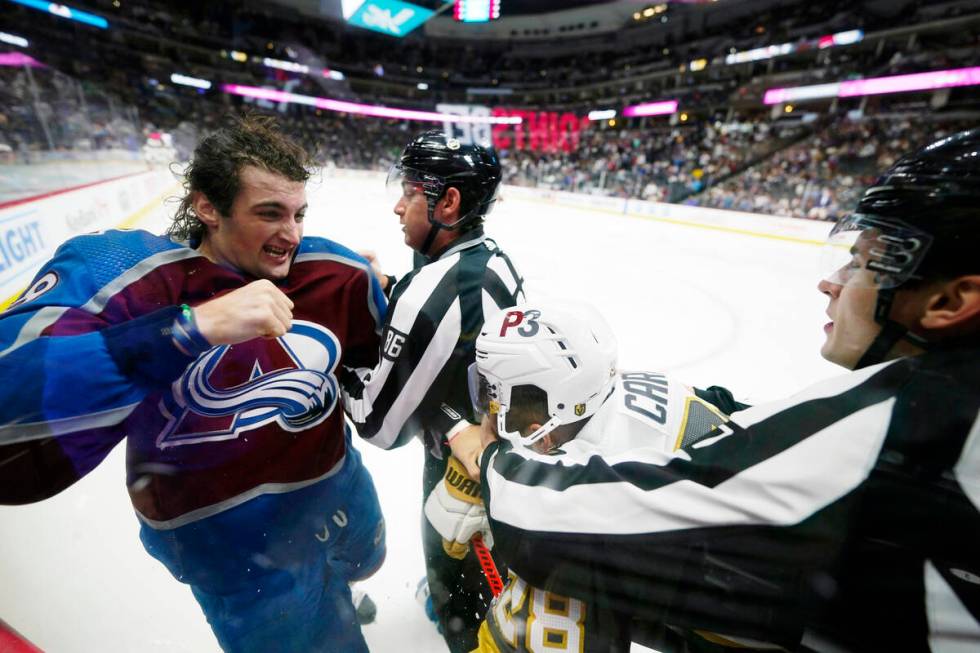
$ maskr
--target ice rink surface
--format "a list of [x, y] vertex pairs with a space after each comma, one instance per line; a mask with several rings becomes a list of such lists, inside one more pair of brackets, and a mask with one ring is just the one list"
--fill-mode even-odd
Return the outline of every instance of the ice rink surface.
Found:
[[[605, 315], [620, 339], [620, 368], [666, 371], [698, 386], [724, 385], [748, 403], [783, 397], [838, 370], [819, 357], [826, 299], [816, 291], [819, 246], [662, 222], [507, 197], [506, 192], [488, 221], [488, 232], [511, 257], [524, 276], [530, 297], [566, 297], [593, 302]], [[184, 652], [209, 653], [219, 648], [190, 591], [145, 553], [138, 539], [138, 524], [125, 490], [124, 447], [120, 445], [98, 469], [59, 496], [32, 506], [0, 508], [0, 617], [48, 653]], [[378, 604], [377, 621], [363, 630], [371, 650], [377, 653], [434, 652], [447, 650], [414, 598], [416, 584], [424, 574], [419, 533], [422, 448], [416, 442], [390, 453], [365, 444], [359, 447], [375, 480], [388, 526], [388, 557], [382, 569], [362, 585]], [[376, 251], [387, 271], [399, 275], [409, 269], [412, 259], [379, 178], [323, 176], [310, 184], [306, 234], [329, 237], [353, 248]], [[171, 204], [141, 226], [162, 233]]]

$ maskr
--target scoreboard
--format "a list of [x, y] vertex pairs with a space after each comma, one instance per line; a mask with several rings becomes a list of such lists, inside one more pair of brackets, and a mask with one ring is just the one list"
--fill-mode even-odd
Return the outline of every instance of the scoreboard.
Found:
[[500, 0], [454, 0], [454, 4], [453, 13], [454, 19], [460, 22], [488, 22], [492, 20], [496, 20], [500, 15]]

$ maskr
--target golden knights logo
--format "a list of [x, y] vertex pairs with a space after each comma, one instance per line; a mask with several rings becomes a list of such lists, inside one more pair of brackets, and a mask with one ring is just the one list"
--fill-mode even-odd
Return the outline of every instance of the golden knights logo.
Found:
[[586, 408], [586, 404], [582, 403], [574, 405], [574, 414], [580, 418], [585, 412]]
[[167, 424], [156, 440], [157, 447], [164, 448], [196, 443], [228, 440], [275, 421], [283, 430], [296, 432], [306, 430], [322, 422], [332, 413], [338, 401], [338, 385], [333, 373], [341, 354], [340, 342], [330, 330], [314, 323], [296, 320], [288, 333], [274, 340], [256, 339], [235, 345], [212, 348], [191, 364], [180, 378], [172, 384], [170, 395], [161, 400], [159, 408], [167, 418]]

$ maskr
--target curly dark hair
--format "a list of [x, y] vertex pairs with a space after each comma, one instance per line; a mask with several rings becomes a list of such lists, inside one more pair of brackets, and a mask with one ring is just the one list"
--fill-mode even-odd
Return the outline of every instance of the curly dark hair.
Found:
[[206, 227], [195, 214], [192, 204], [194, 193], [202, 192], [223, 216], [229, 216], [232, 205], [240, 189], [240, 171], [250, 165], [281, 175], [292, 181], [307, 181], [315, 168], [312, 154], [281, 132], [275, 118], [251, 114], [231, 119], [231, 124], [221, 128], [201, 140], [196, 147], [192, 159], [183, 174], [184, 193], [167, 233], [175, 239], [198, 241], [205, 235]]

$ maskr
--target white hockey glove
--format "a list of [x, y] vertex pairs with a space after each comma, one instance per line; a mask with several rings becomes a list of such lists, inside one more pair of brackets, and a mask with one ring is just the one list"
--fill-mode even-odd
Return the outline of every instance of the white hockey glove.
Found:
[[464, 559], [469, 549], [469, 542], [475, 534], [480, 533], [487, 547], [492, 548], [493, 540], [485, 510], [482, 503], [480, 483], [469, 476], [461, 462], [454, 457], [449, 457], [443, 481], [436, 486], [425, 501], [424, 512], [429, 522], [442, 537], [444, 550], [450, 556], [456, 559]]

